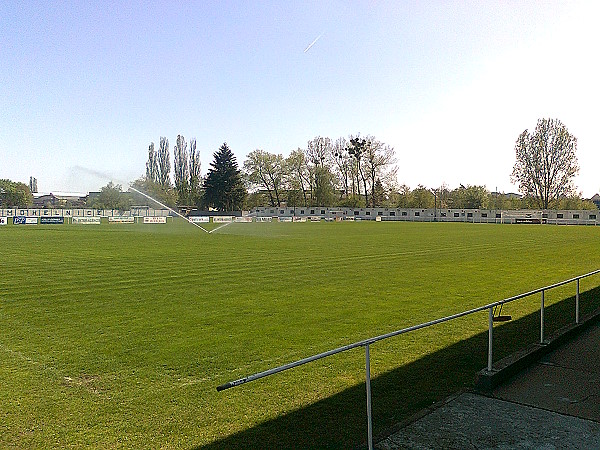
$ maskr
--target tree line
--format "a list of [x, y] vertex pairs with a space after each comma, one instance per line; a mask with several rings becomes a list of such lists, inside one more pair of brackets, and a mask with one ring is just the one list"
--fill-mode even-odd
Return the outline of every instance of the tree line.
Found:
[[[194, 138], [189, 141], [178, 134], [173, 151], [172, 165], [168, 138], [160, 137], [158, 149], [152, 141], [149, 146], [145, 175], [134, 181], [132, 186], [170, 207], [228, 210], [250, 209], [260, 206], [325, 206], [370, 207], [505, 209], [592, 209], [596, 206], [576, 192], [573, 180], [579, 169], [576, 153], [577, 140], [558, 119], [539, 119], [534, 132], [526, 130], [519, 135], [515, 144], [516, 161], [510, 178], [518, 186], [524, 197], [489, 192], [485, 186], [462, 186], [453, 190], [445, 185], [435, 188], [398, 186], [395, 149], [371, 136], [353, 135], [333, 141], [329, 138], [318, 136], [307, 142], [306, 148], [297, 148], [286, 157], [260, 149], [250, 152], [240, 169], [233, 153], [226, 142], [215, 152], [206, 176], [201, 176], [200, 154]], [[89, 196], [87, 206], [95, 208], [126, 209], [132, 205], [150, 204], [144, 196], [122, 192], [122, 186], [111, 183], [102, 188], [98, 195]], [[33, 197], [26, 184], [0, 180], [0, 206], [31, 205]]]
[[[172, 176], [168, 138], [160, 137], [158, 150], [152, 142], [149, 146], [145, 175], [134, 182], [132, 186], [169, 206], [211, 208], [220, 210], [247, 209], [258, 206], [280, 206], [284, 204], [296, 206], [326, 205], [363, 206], [378, 206], [384, 203], [396, 186], [396, 173], [394, 149], [372, 137], [350, 136], [348, 140], [340, 138], [333, 142], [329, 138], [318, 136], [308, 142], [305, 149], [299, 148], [286, 157], [259, 149], [250, 152], [240, 169], [234, 156], [226, 142], [215, 152], [206, 177], [200, 177], [200, 160], [195, 139], [186, 142], [185, 138], [179, 134], [173, 152], [173, 171]], [[135, 198], [143, 203], [148, 203], [142, 198]]]
[[168, 140], [161, 137], [159, 150], [154, 152], [154, 143], [150, 144], [146, 176], [137, 181], [138, 188], [149, 190], [171, 206], [225, 209], [250, 209], [260, 206], [314, 206], [442, 208], [501, 209], [592, 209], [596, 206], [592, 202], [583, 200], [574, 188], [573, 179], [579, 169], [575, 154], [576, 140], [559, 120], [541, 119], [532, 134], [527, 129], [519, 136], [515, 144], [516, 162], [510, 179], [518, 185], [523, 196], [491, 192], [484, 186], [469, 185], [451, 189], [445, 184], [432, 189], [421, 185], [413, 189], [405, 185], [398, 186], [395, 149], [371, 136], [353, 135], [336, 139], [318, 136], [307, 142], [306, 148], [297, 148], [286, 157], [257, 148], [248, 154], [240, 171], [234, 156], [225, 142], [213, 156], [213, 161], [206, 177], [200, 178], [200, 162], [195, 140], [191, 140], [188, 147], [184, 138], [178, 135], [174, 153], [174, 185], [171, 184]]

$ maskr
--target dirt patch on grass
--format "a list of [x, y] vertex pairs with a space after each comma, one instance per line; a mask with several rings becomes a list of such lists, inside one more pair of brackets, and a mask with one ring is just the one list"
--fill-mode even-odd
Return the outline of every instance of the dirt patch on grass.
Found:
[[82, 388], [91, 393], [98, 395], [102, 394], [102, 389], [100, 381], [100, 376], [97, 375], [84, 374], [74, 377], [68, 376], [63, 377], [63, 384], [69, 387], [77, 387]]

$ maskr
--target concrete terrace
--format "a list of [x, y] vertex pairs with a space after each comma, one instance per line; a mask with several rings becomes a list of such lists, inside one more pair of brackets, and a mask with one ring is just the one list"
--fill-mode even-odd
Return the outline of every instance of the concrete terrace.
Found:
[[595, 320], [577, 335], [542, 357], [516, 375], [487, 392], [463, 392], [452, 397], [375, 445], [379, 450], [409, 449], [600, 449], [600, 324]]

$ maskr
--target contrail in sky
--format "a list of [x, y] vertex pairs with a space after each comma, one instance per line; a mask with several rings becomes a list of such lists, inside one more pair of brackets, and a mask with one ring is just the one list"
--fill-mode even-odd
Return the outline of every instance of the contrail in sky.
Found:
[[304, 53], [308, 52], [322, 36], [324, 33], [323, 31], [311, 44], [307, 46], [307, 47], [304, 51]]

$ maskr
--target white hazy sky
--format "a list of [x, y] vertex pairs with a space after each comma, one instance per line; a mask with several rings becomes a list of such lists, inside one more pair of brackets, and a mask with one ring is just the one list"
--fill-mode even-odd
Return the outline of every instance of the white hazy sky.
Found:
[[[109, 174], [118, 182], [128, 182], [144, 174], [148, 145], [165, 135], [173, 147], [178, 133], [197, 140], [205, 173], [217, 148], [226, 140], [241, 165], [249, 152], [258, 148], [285, 156], [319, 134], [333, 139], [355, 133], [370, 134], [395, 148], [398, 161], [398, 181], [412, 187], [469, 184], [486, 185], [489, 190], [516, 191], [509, 179], [514, 161], [514, 142], [524, 129], [534, 129], [538, 118], [559, 118], [578, 139], [578, 154], [581, 170], [575, 182], [586, 198], [599, 191], [600, 143], [597, 124], [600, 89], [598, 46], [600, 42], [600, 2], [555, 1], [321, 1], [240, 2], [218, 1], [176, 2], [56, 2], [0, 1], [0, 177], [28, 183], [30, 175], [37, 177], [40, 192], [97, 190], [108, 181], [80, 168]], [[322, 34], [308, 52], [303, 50]]]

